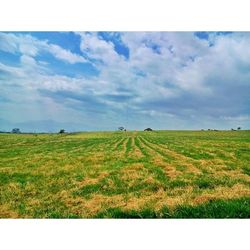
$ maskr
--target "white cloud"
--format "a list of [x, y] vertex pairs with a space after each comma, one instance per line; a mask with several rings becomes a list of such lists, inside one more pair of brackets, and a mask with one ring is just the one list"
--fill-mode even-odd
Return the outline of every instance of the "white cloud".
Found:
[[120, 60], [122, 60], [122, 56], [121, 56], [116, 52], [114, 48], [114, 44], [112, 42], [108, 42], [104, 40], [97, 35], [97, 33], [78, 33], [81, 37], [81, 43], [80, 47], [82, 51], [88, 55], [91, 59], [101, 60], [103, 62], [108, 65], [112, 64], [119, 63]]
[[[23, 69], [19, 67], [15, 67], [6, 65], [0, 62], [0, 72], [3, 71], [1, 72], [7, 73], [11, 75], [11, 79], [12, 77], [15, 78], [19, 78], [25, 76], [25, 73]], [[10, 81], [6, 81], [7, 85]]]
[[0, 50], [7, 52], [14, 53], [16, 53], [18, 50], [18, 39], [16, 35], [8, 33], [0, 33]]
[[42, 47], [43, 48], [51, 53], [56, 58], [60, 60], [62, 60], [72, 64], [77, 63], [86, 63], [87, 61], [84, 57], [73, 53], [68, 50], [66, 50], [57, 45], [45, 43]]
[[67, 62], [71, 64], [78, 63], [84, 63], [88, 61], [82, 56], [76, 54], [57, 45], [49, 43], [48, 41], [43, 40], [39, 40], [29, 35], [18, 34], [18, 35], [13, 34], [9, 33], [0, 33], [0, 50], [1, 50], [12, 53], [20, 53], [27, 56], [32, 56], [32, 57], [36, 56], [39, 52], [44, 51], [51, 53], [54, 57], [60, 60]]
[[31, 56], [23, 55], [20, 57], [20, 60], [24, 67], [32, 67], [32, 68], [37, 66], [36, 60], [32, 57]]
[[[36, 61], [35, 56], [41, 51], [47, 51], [57, 58], [72, 64], [86, 61], [85, 57], [72, 53], [57, 45], [35, 39], [30, 36], [7, 34], [0, 34], [0, 38], [4, 37], [4, 41], [0, 40], [0, 49], [13, 53], [22, 53], [20, 67], [10, 66], [0, 62], [0, 70], [10, 75], [8, 81], [3, 84], [13, 83], [25, 89], [32, 89], [37, 99], [51, 101], [59, 105], [58, 109], [63, 107], [75, 110], [86, 118], [90, 109], [97, 116], [98, 112], [103, 115], [108, 114], [124, 122], [126, 111], [138, 126], [148, 120], [147, 113], [152, 119], [151, 124], [170, 124], [179, 128], [203, 126], [208, 123], [210, 127], [224, 126], [235, 123], [242, 123], [245, 127], [249, 123], [250, 61], [250, 35], [238, 33], [230, 35], [210, 36], [210, 41], [198, 38], [192, 33], [177, 33], [161, 32], [157, 33], [131, 32], [121, 34], [121, 40], [129, 49], [129, 59], [117, 52], [112, 41], [106, 41], [96, 33], [79, 33], [81, 40], [80, 48], [85, 56], [92, 61], [99, 71], [98, 75], [90, 77], [71, 77], [63, 75], [53, 74], [53, 64], [49, 69], [45, 62]], [[40, 91], [45, 91], [43, 96], [39, 95]], [[213, 46], [208, 45], [213, 42]]]
[[250, 121], [250, 115], [240, 115], [236, 116], [224, 116], [220, 117], [221, 119], [231, 121], [239, 121], [237, 122], [244, 121]]
[[[123, 57], [117, 55], [112, 42], [105, 41], [96, 34], [82, 34], [82, 50], [90, 57], [103, 60], [106, 63], [100, 67], [101, 71], [98, 78], [103, 81], [109, 83], [104, 87], [109, 91], [114, 91], [119, 88], [126, 89], [136, 94], [134, 99], [130, 101], [132, 105], [139, 105], [149, 102], [155, 102], [163, 100], [174, 109], [172, 102], [181, 102], [186, 103], [186, 109], [188, 112], [197, 113], [202, 110], [210, 115], [214, 112], [215, 116], [223, 112], [236, 112], [238, 105], [234, 105], [237, 101], [242, 103], [243, 94], [249, 87], [250, 71], [246, 69], [243, 74], [244, 68], [248, 67], [249, 63], [246, 59], [249, 51], [249, 35], [236, 34], [227, 36], [218, 36], [214, 39], [212, 48], [209, 41], [197, 37], [192, 33], [188, 32], [184, 33], [173, 33], [165, 32], [159, 33], [129, 32], [122, 34], [121, 39], [129, 49], [130, 55], [128, 61]], [[188, 100], [188, 98], [193, 99], [193, 102]], [[222, 96], [225, 92], [226, 97]]]

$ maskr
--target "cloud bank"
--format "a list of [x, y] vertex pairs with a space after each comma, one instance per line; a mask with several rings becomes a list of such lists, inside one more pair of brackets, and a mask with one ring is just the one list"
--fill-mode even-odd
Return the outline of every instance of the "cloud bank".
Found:
[[55, 33], [46, 33], [46, 39], [42, 38], [35, 33], [0, 33], [0, 130], [10, 130], [11, 126], [18, 125], [24, 130], [35, 131], [56, 131], [62, 127], [68, 130], [115, 130], [120, 126], [124, 126], [130, 129], [142, 129], [149, 126], [158, 129], [197, 129], [206, 128], [228, 129], [239, 126], [246, 129], [250, 129], [250, 33], [234, 33], [212, 32], [208, 33], [182, 32], [127, 32], [123, 33], [115, 32], [96, 32], [57, 33], [59, 39], [55, 39]]

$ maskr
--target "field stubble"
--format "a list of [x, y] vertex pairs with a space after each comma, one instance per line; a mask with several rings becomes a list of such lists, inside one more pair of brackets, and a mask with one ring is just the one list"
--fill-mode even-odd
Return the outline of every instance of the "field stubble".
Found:
[[166, 131], [138, 132], [106, 132], [65, 134], [61, 135], [51, 134], [28, 135], [0, 134], [0, 218], [95, 218], [110, 217], [133, 218], [164, 218], [239, 217], [250, 217], [250, 131], [239, 131], [235, 132], [227, 131]]

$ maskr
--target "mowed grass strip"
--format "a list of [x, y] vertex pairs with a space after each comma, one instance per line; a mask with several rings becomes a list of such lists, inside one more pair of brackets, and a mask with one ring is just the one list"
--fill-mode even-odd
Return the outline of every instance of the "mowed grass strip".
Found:
[[250, 131], [160, 131], [144, 132], [97, 132], [66, 134], [61, 135], [57, 134], [0, 134], [0, 218], [132, 218], [249, 218], [250, 182]]

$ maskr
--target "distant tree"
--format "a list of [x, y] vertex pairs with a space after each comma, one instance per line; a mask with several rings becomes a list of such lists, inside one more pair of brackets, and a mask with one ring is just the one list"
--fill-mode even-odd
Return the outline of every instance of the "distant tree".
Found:
[[60, 134], [65, 133], [65, 130], [63, 129], [62, 128], [59, 132]]
[[238, 127], [237, 130], [241, 130], [241, 127]]
[[154, 130], [150, 128], [146, 128], [146, 129], [143, 130], [145, 131], [152, 131]]
[[18, 128], [13, 128], [12, 131], [12, 133], [21, 133], [20, 129]]
[[126, 129], [123, 127], [118, 127], [119, 132], [120, 131], [124, 131]]

